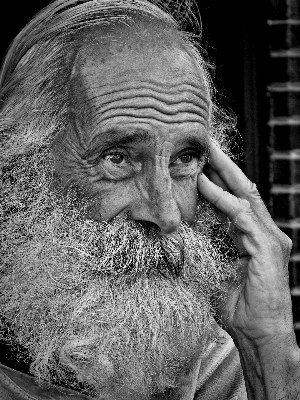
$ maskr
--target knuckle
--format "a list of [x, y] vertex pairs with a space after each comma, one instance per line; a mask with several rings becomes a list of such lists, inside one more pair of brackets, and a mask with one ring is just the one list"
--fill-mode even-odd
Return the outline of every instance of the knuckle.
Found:
[[252, 199], [259, 200], [261, 199], [261, 197], [256, 184], [249, 180], [249, 194]]
[[239, 201], [240, 207], [240, 211], [248, 212], [251, 211], [251, 207], [250, 202], [246, 199], [244, 199], [240, 198]]
[[235, 222], [239, 221], [242, 225], [246, 224], [247, 220], [248, 220], [249, 214], [252, 214], [252, 211], [250, 202], [248, 200], [241, 198], [239, 198], [238, 201], [238, 206], [235, 213]]
[[249, 180], [248, 179], [249, 188], [250, 192], [254, 194], [258, 194], [257, 185], [253, 182]]

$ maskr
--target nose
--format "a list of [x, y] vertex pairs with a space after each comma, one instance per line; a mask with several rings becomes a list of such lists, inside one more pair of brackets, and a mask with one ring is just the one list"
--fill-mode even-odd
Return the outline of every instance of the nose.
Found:
[[161, 234], [171, 234], [177, 230], [181, 221], [181, 213], [176, 201], [173, 191], [172, 184], [172, 180], [169, 174], [161, 170], [150, 174], [147, 178], [142, 181], [139, 186], [138, 195], [131, 208], [131, 217], [135, 220], [141, 222], [143, 225], [148, 226], [153, 224], [157, 226]]

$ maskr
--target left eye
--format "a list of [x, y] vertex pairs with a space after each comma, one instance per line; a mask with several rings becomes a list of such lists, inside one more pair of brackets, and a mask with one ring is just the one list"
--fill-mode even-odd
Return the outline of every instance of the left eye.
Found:
[[121, 164], [125, 159], [125, 155], [122, 153], [111, 153], [109, 154], [108, 154], [103, 157], [105, 160], [109, 160], [111, 163], [116, 164]]

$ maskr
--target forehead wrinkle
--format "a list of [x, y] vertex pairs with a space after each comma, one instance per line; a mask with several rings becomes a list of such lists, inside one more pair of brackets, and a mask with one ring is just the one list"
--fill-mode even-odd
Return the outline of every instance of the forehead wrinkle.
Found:
[[[77, 104], [74, 115], [77, 127], [80, 126], [80, 134], [84, 136], [81, 141], [85, 143], [85, 145], [89, 147], [89, 142], [99, 135], [105, 128], [111, 117], [103, 118], [102, 114], [98, 112], [101, 111], [101, 106], [98, 107], [95, 101], [87, 92], [87, 88], [84, 82], [76, 81], [81, 83], [76, 86], [76, 96]], [[179, 120], [172, 115], [169, 119], [163, 122], [167, 125], [174, 124], [179, 125], [191, 122], [200, 124], [207, 130], [208, 118], [208, 111], [206, 107], [199, 107], [198, 114], [185, 114], [184, 117]], [[144, 117], [141, 122], [141, 118], [135, 118], [135, 113], [130, 120], [131, 125], [137, 123], [145, 122], [150, 124], [154, 122], [162, 122], [161, 119], [157, 118], [152, 114], [151, 119]], [[189, 85], [187, 82], [177, 87], [189, 88], [193, 91], [197, 89], [194, 85]], [[84, 132], [81, 130], [84, 126]], [[115, 120], [111, 123], [114, 125]], [[198, 93], [202, 93], [200, 89]], [[203, 105], [202, 101], [200, 105]], [[85, 134], [89, 132], [89, 135]]]
[[149, 89], [149, 84], [139, 83], [139, 87], [133, 84], [128, 90], [123, 90], [118, 87], [113, 89], [116, 85], [107, 85], [108, 93], [105, 93], [101, 84], [97, 85], [92, 91], [91, 88], [85, 90], [85, 109], [86, 119], [95, 123], [104, 122], [109, 111], [120, 111], [120, 115], [129, 114], [134, 117], [140, 111], [154, 109], [153, 118], [159, 120], [155, 113], [161, 113], [162, 117], [170, 115], [175, 116], [179, 114], [190, 114], [190, 118], [194, 121], [196, 116], [202, 118], [207, 123], [209, 110], [209, 101], [200, 88], [193, 84], [189, 84], [185, 83], [171, 86], [171, 93], [169, 84], [165, 89], [162, 85], [157, 84], [154, 91], [152, 82], [150, 92]]
[[182, 100], [194, 102], [199, 104], [203, 102], [208, 108], [210, 104], [210, 100], [207, 94], [203, 92], [203, 88], [196, 81], [192, 83], [187, 81], [170, 84], [151, 81], [145, 81], [141, 82], [135, 81], [128, 81], [120, 83], [118, 82], [104, 85], [101, 83], [93, 87], [89, 86], [87, 89], [88, 96], [91, 100], [104, 98], [102, 99], [100, 104], [105, 105], [109, 103], [113, 100], [138, 97], [152, 97], [159, 100], [164, 98], [168, 104], [176, 104]]
[[166, 115], [156, 112], [152, 112], [156, 110], [151, 109], [151, 116], [146, 115], [142, 115], [136, 116], [136, 112], [131, 112], [131, 111], [120, 113], [119, 112], [112, 115], [108, 115], [99, 119], [96, 123], [103, 125], [109, 123], [113, 123], [117, 124], [119, 120], [120, 121], [125, 118], [131, 121], [150, 123], [156, 122], [161, 123], [165, 125], [172, 125], [182, 123], [197, 123], [203, 125], [206, 129], [208, 122], [204, 115], [197, 115], [189, 113], [184, 113], [166, 116]]

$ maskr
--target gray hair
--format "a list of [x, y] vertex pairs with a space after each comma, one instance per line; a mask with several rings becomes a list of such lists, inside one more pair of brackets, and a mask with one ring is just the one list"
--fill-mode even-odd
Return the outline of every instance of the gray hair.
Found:
[[[177, 32], [187, 50], [194, 58], [202, 72], [208, 91], [213, 99], [213, 88], [207, 66], [201, 54], [199, 45], [195, 39], [200, 39], [201, 25], [194, 12], [196, 5], [195, 0], [56, 0], [49, 5], [34, 17], [30, 23], [21, 31], [12, 43], [3, 64], [0, 77], [0, 165], [5, 165], [20, 155], [29, 154], [50, 144], [55, 136], [63, 130], [68, 122], [68, 112], [69, 94], [68, 85], [73, 61], [76, 55], [76, 41], [79, 37], [78, 33], [84, 29], [97, 25], [104, 26], [118, 22], [129, 24], [134, 20], [136, 15], [150, 18], [163, 22], [164, 26]], [[232, 126], [231, 119], [226, 117], [211, 100], [210, 124], [212, 136], [216, 136], [218, 142], [223, 136], [223, 132]], [[193, 27], [194, 34], [190, 34], [184, 30], [188, 25]]]

